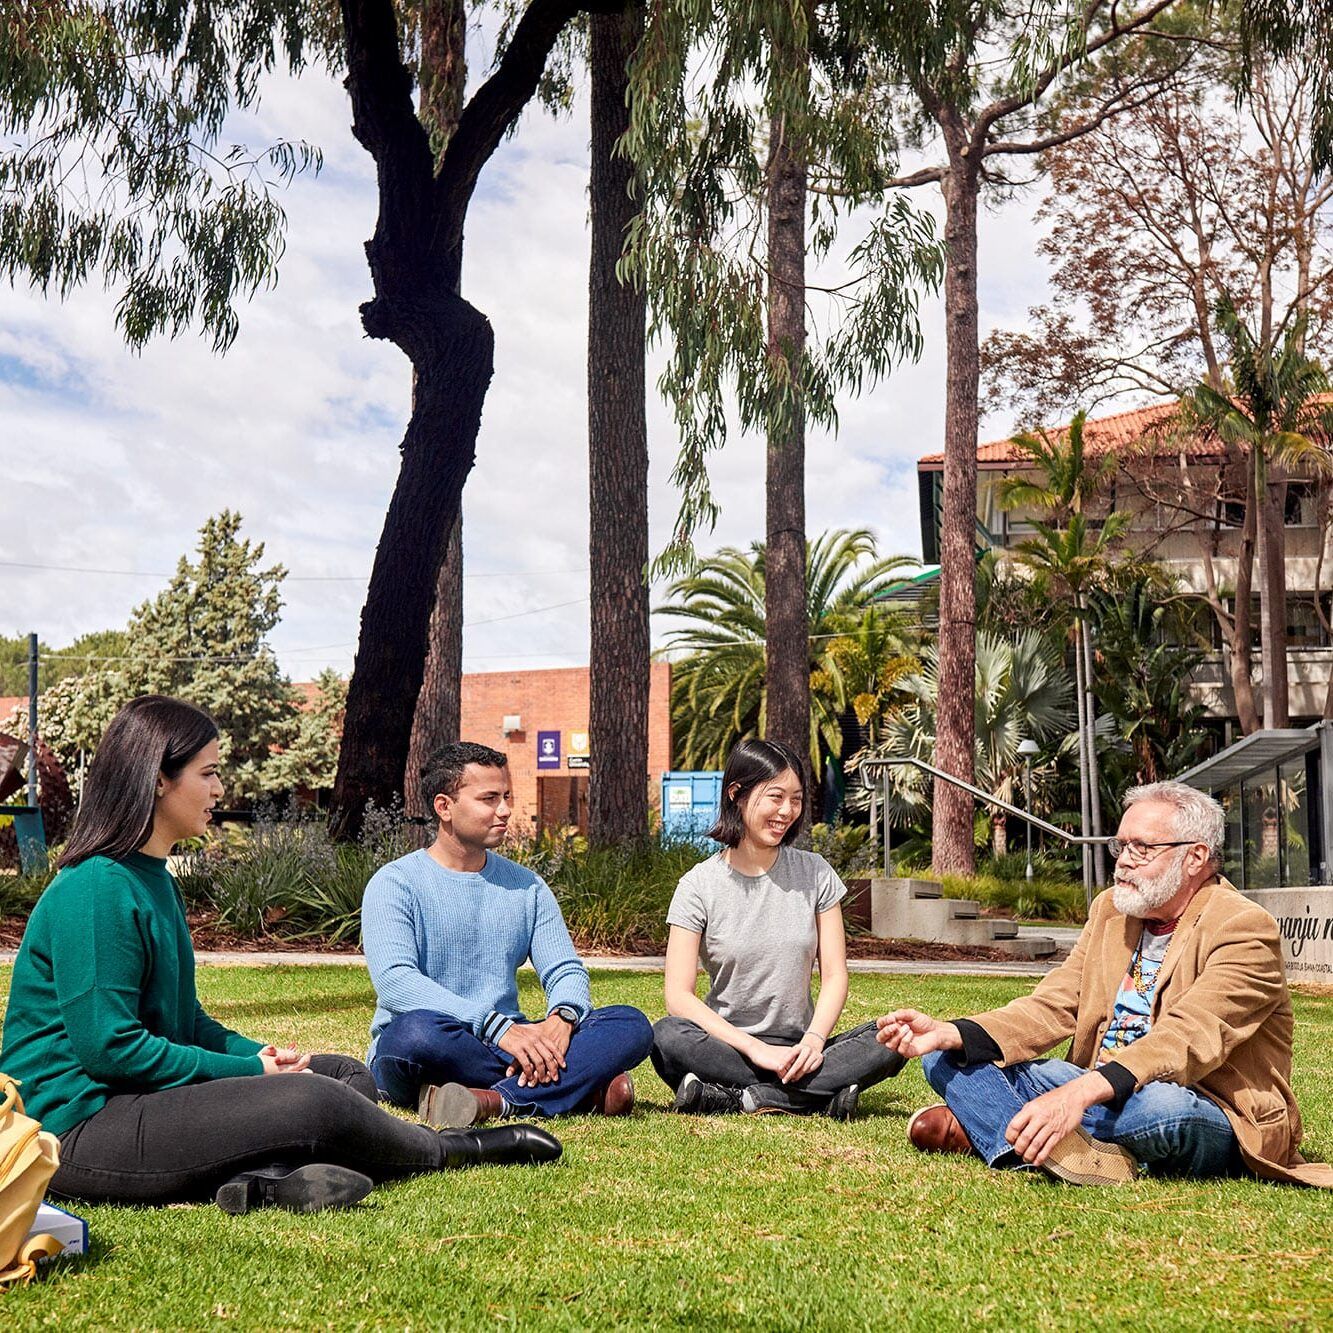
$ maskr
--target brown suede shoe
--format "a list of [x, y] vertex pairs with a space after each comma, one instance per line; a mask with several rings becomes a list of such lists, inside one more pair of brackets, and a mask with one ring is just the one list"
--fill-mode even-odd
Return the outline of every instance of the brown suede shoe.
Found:
[[632, 1112], [635, 1102], [635, 1088], [631, 1075], [627, 1072], [617, 1076], [597, 1091], [593, 1106], [593, 1113], [608, 1116], [627, 1116]]
[[910, 1142], [920, 1151], [972, 1155], [976, 1153], [961, 1124], [945, 1103], [937, 1103], [917, 1111], [908, 1121], [907, 1134]]
[[1040, 1168], [1046, 1175], [1069, 1185], [1100, 1186], [1132, 1183], [1140, 1177], [1139, 1163], [1128, 1150], [1118, 1145], [1096, 1140], [1079, 1125], [1056, 1144]]
[[495, 1119], [502, 1114], [504, 1107], [503, 1099], [499, 1093], [489, 1089], [471, 1089], [456, 1083], [440, 1085], [422, 1085], [419, 1093], [418, 1114], [423, 1123], [437, 1129], [462, 1128]]

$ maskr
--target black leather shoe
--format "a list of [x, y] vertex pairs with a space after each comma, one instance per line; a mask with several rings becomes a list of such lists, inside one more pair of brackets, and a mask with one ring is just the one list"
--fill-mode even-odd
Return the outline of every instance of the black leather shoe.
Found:
[[557, 1138], [546, 1130], [526, 1122], [468, 1131], [444, 1131], [439, 1135], [444, 1151], [444, 1166], [451, 1170], [480, 1165], [534, 1165], [557, 1161], [562, 1153], [562, 1146]]
[[215, 1194], [216, 1205], [228, 1215], [242, 1215], [255, 1208], [278, 1207], [297, 1212], [307, 1213], [355, 1204], [372, 1192], [373, 1182], [367, 1176], [345, 1167], [322, 1163], [313, 1163], [294, 1168], [284, 1165], [274, 1165], [242, 1172], [221, 1186]]

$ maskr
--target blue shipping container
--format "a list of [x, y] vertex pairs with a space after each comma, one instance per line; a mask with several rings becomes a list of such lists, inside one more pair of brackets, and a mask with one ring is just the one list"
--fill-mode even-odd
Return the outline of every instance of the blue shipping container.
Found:
[[661, 801], [663, 839], [688, 840], [708, 849], [715, 849], [716, 845], [704, 835], [716, 820], [720, 806], [722, 774], [718, 772], [670, 772], [662, 775]]

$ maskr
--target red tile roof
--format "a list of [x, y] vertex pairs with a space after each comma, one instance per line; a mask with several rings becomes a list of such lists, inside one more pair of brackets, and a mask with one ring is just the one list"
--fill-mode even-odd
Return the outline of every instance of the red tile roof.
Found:
[[[1084, 430], [1085, 451], [1091, 456], [1136, 448], [1157, 454], [1174, 455], [1184, 453], [1187, 457], [1204, 460], [1222, 457], [1222, 451], [1212, 433], [1186, 433], [1178, 419], [1179, 401], [1158, 403], [1087, 421]], [[1029, 453], [1010, 438], [978, 445], [978, 467], [996, 470], [1029, 459]], [[944, 459], [943, 453], [932, 453], [919, 459], [918, 468], [927, 472], [941, 470]], [[1045, 427], [1048, 433], [1063, 435], [1070, 429], [1067, 423], [1058, 427]], [[1333, 393], [1320, 395], [1318, 401], [1333, 405]]]
[[[1179, 403], [1171, 401], [1133, 409], [1120, 413], [1087, 421], [1083, 432], [1087, 455], [1094, 456], [1114, 450], [1124, 450], [1133, 446], [1156, 447], [1173, 454], [1183, 451], [1191, 457], [1204, 458], [1217, 457], [1217, 442], [1209, 436], [1174, 431]], [[1031, 455], [1011, 438], [981, 444], [978, 448], [978, 466], [996, 468], [1024, 461]], [[919, 467], [929, 472], [943, 465], [944, 453], [933, 453], [919, 459]], [[1069, 428], [1067, 424], [1044, 430], [1057, 435], [1066, 434]]]

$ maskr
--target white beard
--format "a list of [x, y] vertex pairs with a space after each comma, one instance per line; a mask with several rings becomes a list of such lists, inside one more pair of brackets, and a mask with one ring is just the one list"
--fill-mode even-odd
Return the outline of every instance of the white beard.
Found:
[[1128, 917], [1143, 919], [1154, 909], [1162, 907], [1179, 893], [1183, 880], [1183, 858], [1176, 857], [1175, 863], [1160, 875], [1144, 883], [1131, 871], [1117, 871], [1112, 890], [1115, 909]]

